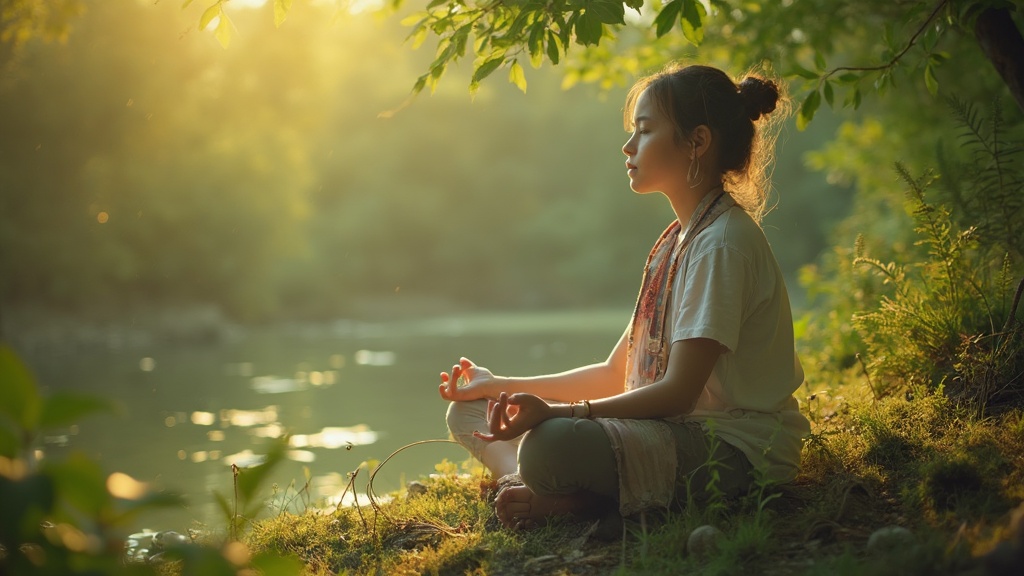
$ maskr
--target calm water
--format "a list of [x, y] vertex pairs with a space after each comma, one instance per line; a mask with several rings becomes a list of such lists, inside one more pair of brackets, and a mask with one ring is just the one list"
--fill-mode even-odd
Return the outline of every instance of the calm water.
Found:
[[[277, 329], [248, 334], [214, 345], [149, 348], [131, 346], [105, 353], [47, 355], [43, 352], [27, 358], [45, 389], [75, 389], [116, 399], [124, 408], [118, 416], [89, 417], [75, 427], [47, 438], [43, 448], [49, 458], [79, 450], [100, 461], [107, 472], [119, 471], [159, 488], [184, 494], [189, 507], [150, 514], [130, 528], [185, 529], [197, 521], [216, 528], [223, 526], [213, 492], [232, 496], [231, 461], [244, 466], [265, 450], [272, 439], [288, 432], [292, 437], [288, 463], [279, 468], [273, 480], [282, 490], [293, 481], [302, 487], [308, 467], [313, 500], [336, 498], [347, 481], [346, 474], [367, 460], [382, 460], [401, 446], [420, 440], [447, 437], [442, 417], [446, 405], [437, 395], [438, 374], [464, 354], [498, 373], [523, 375], [561, 370], [604, 359], [627, 323], [629, 310], [614, 311], [476, 316], [401, 323], [371, 324], [341, 322], [328, 326]], [[468, 455], [455, 445], [432, 444], [403, 451], [384, 467], [373, 484], [378, 495], [399, 488], [403, 482], [434, 472], [434, 465], [444, 459], [462, 463]], [[269, 498], [273, 490], [268, 482], [263, 495]]]

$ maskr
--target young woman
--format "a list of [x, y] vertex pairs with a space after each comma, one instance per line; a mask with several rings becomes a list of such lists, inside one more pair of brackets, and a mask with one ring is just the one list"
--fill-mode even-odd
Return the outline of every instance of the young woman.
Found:
[[804, 376], [795, 354], [791, 310], [782, 274], [758, 223], [765, 207], [767, 188], [765, 169], [772, 142], [764, 126], [780, 100], [775, 82], [750, 76], [737, 85], [723, 71], [705, 66], [672, 67], [636, 83], [627, 96], [624, 121], [631, 136], [623, 147], [631, 189], [640, 194], [659, 192], [667, 198], [676, 217], [649, 253], [633, 318], [606, 361], [557, 374], [533, 377], [500, 377], [464, 358], [441, 376], [440, 395], [450, 402], [447, 419], [450, 432], [497, 477], [519, 473], [498, 494], [494, 505], [499, 519], [507, 527], [524, 527], [555, 514], [585, 514], [615, 502], [623, 515], [685, 501], [689, 484], [701, 492], [717, 471], [719, 491], [741, 495], [756, 481], [786, 482], [797, 474], [802, 438], [810, 429], [793, 396]]

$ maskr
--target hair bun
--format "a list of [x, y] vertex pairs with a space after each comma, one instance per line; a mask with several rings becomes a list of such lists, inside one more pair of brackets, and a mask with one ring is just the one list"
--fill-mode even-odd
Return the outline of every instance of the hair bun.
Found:
[[753, 121], [757, 120], [763, 115], [770, 113], [775, 110], [779, 97], [779, 91], [777, 85], [772, 81], [751, 76], [744, 79], [739, 85], [739, 90], [748, 118]]

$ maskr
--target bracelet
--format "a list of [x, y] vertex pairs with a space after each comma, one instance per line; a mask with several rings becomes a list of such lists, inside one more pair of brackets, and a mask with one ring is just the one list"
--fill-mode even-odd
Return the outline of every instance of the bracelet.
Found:
[[580, 401], [574, 401], [569, 403], [570, 411], [570, 418], [576, 418], [575, 410], [578, 405], [585, 406], [586, 410], [585, 416], [579, 416], [582, 418], [587, 419], [591, 419], [591, 406], [589, 400], [584, 400]]

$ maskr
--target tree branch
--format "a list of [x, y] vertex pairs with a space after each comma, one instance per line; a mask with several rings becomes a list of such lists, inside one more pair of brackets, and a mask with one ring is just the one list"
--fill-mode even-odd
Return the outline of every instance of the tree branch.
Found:
[[916, 43], [922, 34], [927, 30], [929, 26], [936, 18], [942, 9], [948, 4], [948, 0], [941, 0], [910, 39], [906, 46], [887, 63], [881, 65], [861, 67], [853, 66], [846, 66], [834, 68], [821, 77], [819, 81], [819, 85], [835, 74], [842, 71], [858, 71], [862, 72], [886, 70], [895, 66]]

